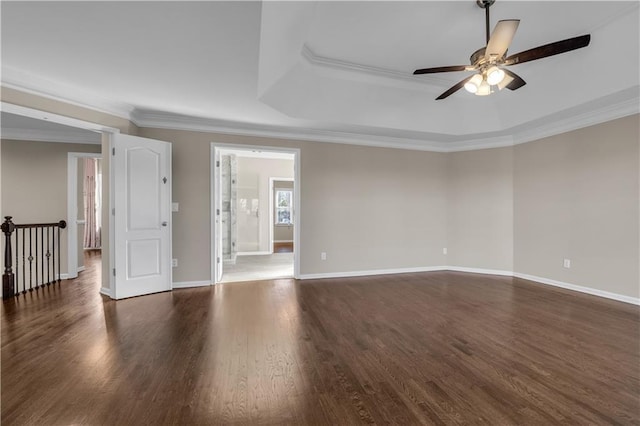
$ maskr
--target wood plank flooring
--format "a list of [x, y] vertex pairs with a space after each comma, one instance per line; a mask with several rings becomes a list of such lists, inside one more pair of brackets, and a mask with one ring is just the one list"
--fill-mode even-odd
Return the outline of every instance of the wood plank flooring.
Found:
[[292, 253], [293, 251], [293, 242], [274, 242], [273, 249], [274, 253]]
[[2, 335], [2, 425], [16, 425], [309, 424], [320, 425], [375, 424], [535, 424], [640, 424], [640, 324], [638, 307], [532, 283], [518, 279], [450, 272], [439, 272], [297, 282], [290, 279], [226, 284], [213, 287], [180, 290], [114, 302], [97, 294], [95, 268], [89, 268], [76, 280], [3, 304], [1, 315]]

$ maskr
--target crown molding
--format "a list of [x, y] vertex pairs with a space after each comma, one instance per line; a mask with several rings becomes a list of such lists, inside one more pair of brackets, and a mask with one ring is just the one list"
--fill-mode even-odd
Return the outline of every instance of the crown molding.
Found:
[[31, 129], [9, 128], [2, 128], [0, 136], [3, 140], [18, 140], [25, 141], [48, 142], [86, 144], [92, 144], [99, 145], [101, 142], [101, 135], [98, 133], [94, 134], [97, 135], [92, 139], [72, 131], [69, 132], [61, 131], [41, 130]]
[[453, 84], [451, 81], [431, 74], [417, 77], [410, 73], [378, 67], [360, 64], [318, 55], [305, 43], [301, 50], [300, 55], [309, 65], [321, 68], [342, 72], [354, 73], [361, 78], [365, 76], [383, 81], [386, 85], [397, 86], [408, 86], [422, 90], [435, 91], [441, 91], [442, 87], [447, 87]]
[[585, 104], [565, 111], [561, 114], [554, 114], [499, 132], [469, 135], [452, 135], [424, 134], [424, 138], [418, 137], [397, 137], [316, 129], [308, 129], [227, 121], [187, 116], [163, 112], [152, 112], [141, 110], [135, 110], [132, 115], [132, 120], [138, 127], [149, 127], [263, 137], [335, 143], [437, 152], [454, 152], [506, 147], [528, 142], [586, 127], [634, 114], [640, 113], [640, 93], [637, 85], [628, 90], [606, 97], [606, 103], [601, 99], [589, 104]]
[[317, 129], [307, 129], [283, 126], [267, 125], [260, 125], [248, 123], [187, 116], [163, 112], [152, 112], [141, 110], [135, 110], [132, 115], [132, 121], [139, 127], [147, 127], [219, 133], [225, 134], [276, 138], [309, 141], [359, 145], [439, 152], [447, 152], [446, 142], [437, 140], [404, 138]]
[[88, 109], [122, 118], [129, 120], [130, 116], [134, 109], [132, 105], [106, 98], [70, 85], [46, 79], [27, 72], [17, 70], [13, 68], [4, 66], [2, 69], [1, 85], [4, 87], [56, 101]]
[[[547, 116], [539, 120], [535, 120], [517, 128], [512, 128], [514, 146], [520, 144], [591, 126], [631, 115], [640, 113], [640, 85], [628, 89], [606, 97], [610, 103], [598, 105], [601, 100], [597, 100], [589, 106], [584, 104], [577, 107], [563, 112], [565, 116], [559, 119], [554, 119], [554, 115]], [[615, 100], [610, 98], [620, 98]]]
[[[117, 115], [131, 121], [139, 127], [148, 127], [238, 135], [333, 143], [436, 152], [455, 152], [512, 146], [609, 121], [626, 116], [640, 113], [640, 86], [636, 85], [620, 92], [498, 132], [460, 135], [437, 134], [414, 132], [409, 136], [393, 136], [353, 131], [345, 131], [250, 123], [189, 116], [166, 112], [148, 111], [128, 106]], [[108, 111], [101, 107], [99, 100], [90, 97], [82, 98], [80, 91], [71, 92], [70, 96], [57, 96], [40, 91], [36, 88], [17, 86], [3, 81], [2, 85], [32, 94], [115, 115], [115, 110]], [[17, 129], [3, 129], [2, 137], [8, 139], [50, 141], [74, 143], [92, 143], [75, 135], [47, 133], [46, 138], [42, 133]], [[57, 85], [55, 91], [63, 86]]]

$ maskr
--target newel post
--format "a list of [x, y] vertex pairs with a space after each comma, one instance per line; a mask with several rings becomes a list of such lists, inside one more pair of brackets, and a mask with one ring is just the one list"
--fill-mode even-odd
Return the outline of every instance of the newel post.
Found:
[[8, 299], [14, 297], [14, 289], [15, 279], [12, 267], [12, 258], [11, 235], [15, 229], [15, 226], [11, 220], [12, 216], [5, 216], [5, 221], [1, 224], [1, 229], [5, 236], [5, 244], [4, 263], [5, 267], [3, 277], [3, 285], [2, 289], [3, 293], [3, 299]]

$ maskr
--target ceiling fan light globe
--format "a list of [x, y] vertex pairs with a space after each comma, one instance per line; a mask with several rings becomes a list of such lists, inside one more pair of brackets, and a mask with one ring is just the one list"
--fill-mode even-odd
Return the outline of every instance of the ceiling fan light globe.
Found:
[[483, 80], [482, 75], [480, 74], [475, 74], [464, 86], [467, 91], [471, 93], [476, 93], [479, 89]]
[[490, 85], [498, 85], [503, 80], [505, 76], [505, 72], [501, 69], [496, 66], [493, 66], [487, 70], [487, 83]]
[[482, 82], [479, 86], [477, 91], [475, 94], [479, 96], [485, 96], [491, 94], [491, 87], [488, 83], [487, 81], [482, 81]]

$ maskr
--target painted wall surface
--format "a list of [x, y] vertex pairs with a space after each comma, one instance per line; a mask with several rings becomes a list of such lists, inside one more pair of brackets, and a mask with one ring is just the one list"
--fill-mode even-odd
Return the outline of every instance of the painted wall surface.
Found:
[[[139, 128], [140, 136], [173, 142], [173, 199], [180, 204], [180, 212], [173, 214], [173, 256], [180, 258], [179, 267], [174, 269], [174, 281], [196, 281], [210, 278], [209, 162], [210, 142], [288, 147], [301, 149], [301, 224], [301, 246], [299, 251], [302, 274], [376, 270], [445, 265], [445, 258], [442, 252], [446, 238], [446, 154], [301, 141], [285, 140], [162, 129]], [[321, 261], [319, 254], [327, 252], [327, 261]]]
[[[3, 140], [1, 157], [2, 167], [2, 216], [11, 215], [15, 223], [21, 224], [51, 222], [67, 219], [67, 152], [83, 152], [100, 153], [101, 145], [38, 142]], [[62, 231], [61, 248], [61, 273], [67, 273], [67, 244], [66, 231]]]
[[500, 148], [452, 153], [448, 154], [447, 185], [447, 222], [448, 266], [454, 266], [507, 271], [513, 271], [513, 147]]
[[[514, 259], [517, 272], [633, 297], [640, 298], [639, 255], [639, 143], [639, 116], [635, 115], [617, 120], [516, 146], [514, 153]], [[563, 268], [564, 258], [571, 259], [571, 269]]]
[[[270, 225], [269, 212], [269, 177], [294, 177], [294, 164], [293, 160], [279, 159], [266, 159], [260, 158], [238, 157], [238, 190], [240, 194], [242, 188], [252, 185], [257, 185], [259, 199], [258, 234], [258, 251], [271, 251], [269, 244], [269, 229]], [[238, 228], [238, 243], [239, 251], [247, 251], [246, 245], [241, 237], [244, 233]]]
[[[288, 242], [292, 242], [294, 238], [294, 234], [295, 216], [294, 219], [294, 224], [290, 225], [279, 225], [269, 224], [269, 226], [273, 226], [273, 238], [275, 242], [281, 241]], [[273, 181], [274, 191], [274, 197], [277, 190], [280, 189], [288, 189], [293, 191], [294, 185], [294, 181]], [[273, 214], [274, 222], [275, 224], [276, 212], [276, 203], [274, 198], [273, 206], [274, 210], [272, 214]]]

